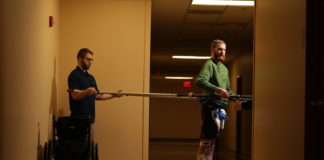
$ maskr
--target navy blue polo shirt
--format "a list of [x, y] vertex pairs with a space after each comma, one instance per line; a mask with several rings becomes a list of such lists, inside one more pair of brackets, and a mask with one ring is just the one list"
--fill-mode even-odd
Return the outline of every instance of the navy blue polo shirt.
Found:
[[[95, 105], [96, 95], [87, 96], [80, 100], [73, 100], [73, 99], [70, 93], [69, 95], [69, 99], [71, 114], [71, 116], [87, 118], [89, 119], [91, 123], [93, 123], [95, 119]], [[90, 87], [94, 87], [97, 91], [99, 91], [97, 87], [95, 79], [92, 75], [87, 72], [82, 71], [79, 67], [76, 67], [70, 74], [68, 78], [68, 83], [69, 89], [73, 89], [84, 90]]]

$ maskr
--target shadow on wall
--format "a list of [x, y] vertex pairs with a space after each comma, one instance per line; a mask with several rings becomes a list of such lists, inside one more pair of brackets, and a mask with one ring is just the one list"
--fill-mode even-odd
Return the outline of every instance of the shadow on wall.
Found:
[[54, 136], [53, 129], [53, 124], [57, 114], [56, 115], [57, 109], [57, 88], [56, 79], [57, 81], [56, 72], [56, 59], [54, 56], [54, 72], [52, 82], [52, 87], [51, 100], [49, 110], [48, 128], [48, 140], [52, 140]]
[[40, 127], [38, 122], [37, 127], [38, 131], [37, 140], [38, 141], [37, 144], [37, 160], [42, 160], [43, 158], [43, 152], [44, 154], [43, 148], [44, 148], [40, 143]]
[[46, 153], [52, 148], [48, 148], [51, 146], [51, 143], [54, 138], [54, 126], [53, 124], [55, 121], [57, 113], [57, 88], [56, 79], [57, 81], [56, 72], [56, 59], [54, 56], [54, 72], [52, 82], [51, 99], [49, 108], [48, 125], [48, 137], [47, 142], [46, 142], [42, 145], [41, 146], [40, 137], [40, 132], [41, 134], [39, 123], [38, 121], [38, 132], [37, 155], [37, 160], [41, 160], [48, 159], [50, 155], [50, 153]]

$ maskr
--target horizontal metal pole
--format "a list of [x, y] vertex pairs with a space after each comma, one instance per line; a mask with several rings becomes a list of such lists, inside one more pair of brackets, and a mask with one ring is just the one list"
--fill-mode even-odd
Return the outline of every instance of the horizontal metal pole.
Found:
[[[218, 99], [220, 98], [219, 95], [215, 94], [214, 95], [202, 94], [192, 94], [190, 97], [189, 94], [168, 93], [143, 93], [125, 92], [114, 92], [106, 91], [102, 91], [98, 93], [101, 94], [116, 94], [128, 96], [133, 96], [150, 97], [169, 98], [189, 98], [193, 97], [198, 98], [213, 98]], [[248, 95], [237, 95], [233, 96], [230, 96], [229, 99], [234, 101], [236, 100], [243, 101], [247, 101], [252, 100], [252, 96]], [[66, 90], [71, 93], [73, 92], [77, 92], [78, 93], [83, 92], [83, 90], [70, 89]]]

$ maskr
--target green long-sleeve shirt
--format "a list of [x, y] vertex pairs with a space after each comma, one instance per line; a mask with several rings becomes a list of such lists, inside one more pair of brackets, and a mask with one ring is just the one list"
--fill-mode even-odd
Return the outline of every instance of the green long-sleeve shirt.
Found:
[[[235, 95], [235, 93], [234, 92], [230, 90], [230, 86], [228, 70], [226, 66], [222, 63], [220, 62], [216, 62], [212, 59], [208, 59], [202, 67], [198, 76], [197, 77], [196, 82], [196, 86], [197, 86], [203, 89], [204, 93], [208, 94], [212, 94], [215, 93], [215, 89], [217, 88], [221, 88], [226, 89], [229, 93], [231, 95]], [[225, 99], [221, 99], [216, 101], [220, 102], [223, 106], [223, 107], [227, 106], [229, 100]]]

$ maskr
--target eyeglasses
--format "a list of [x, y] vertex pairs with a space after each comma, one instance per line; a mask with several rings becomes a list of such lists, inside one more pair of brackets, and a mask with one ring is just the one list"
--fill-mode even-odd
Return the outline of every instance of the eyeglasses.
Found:
[[93, 62], [95, 60], [91, 58], [83, 58], [89, 62]]

